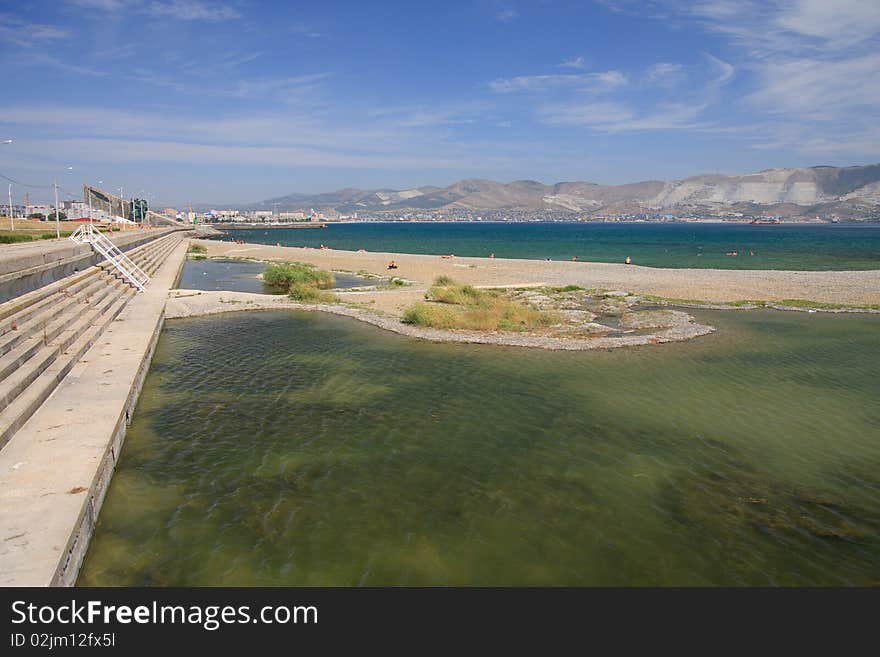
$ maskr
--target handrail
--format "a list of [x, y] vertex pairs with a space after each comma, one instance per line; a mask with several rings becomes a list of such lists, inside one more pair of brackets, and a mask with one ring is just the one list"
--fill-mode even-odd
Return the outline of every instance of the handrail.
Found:
[[111, 241], [90, 224], [83, 224], [68, 238], [73, 241], [83, 243], [88, 243], [123, 275], [123, 277], [140, 291], [145, 291], [145, 287], [150, 281], [149, 276]]

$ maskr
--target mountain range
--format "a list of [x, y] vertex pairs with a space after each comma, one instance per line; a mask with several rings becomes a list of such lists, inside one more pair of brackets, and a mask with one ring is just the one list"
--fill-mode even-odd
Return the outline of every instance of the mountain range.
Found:
[[613, 186], [584, 182], [562, 182], [548, 185], [530, 180], [518, 180], [507, 184], [483, 179], [466, 179], [445, 187], [427, 186], [404, 190], [382, 189], [365, 190], [349, 188], [322, 194], [293, 194], [267, 200], [249, 207], [253, 209], [276, 207], [280, 210], [313, 209], [338, 213], [369, 212], [393, 210], [541, 211], [598, 215], [658, 211], [685, 213], [692, 212], [768, 211], [783, 216], [837, 214], [845, 218], [880, 218], [880, 164], [864, 166], [842, 167], [820, 166], [808, 168], [778, 168], [742, 175], [701, 175], [674, 181], [653, 180]]

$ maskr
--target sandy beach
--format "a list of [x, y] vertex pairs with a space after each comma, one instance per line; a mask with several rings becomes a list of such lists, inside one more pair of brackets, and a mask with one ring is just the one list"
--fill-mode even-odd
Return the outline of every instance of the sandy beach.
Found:
[[[377, 309], [393, 313], [421, 297], [425, 287], [438, 276], [446, 275], [458, 282], [482, 286], [527, 286], [542, 285], [558, 287], [570, 285], [661, 296], [669, 298], [721, 302], [730, 302], [751, 299], [774, 301], [797, 299], [826, 303], [860, 306], [880, 304], [880, 271], [785, 271], [761, 270], [669, 269], [641, 267], [637, 265], [582, 262], [460, 257], [449, 258], [433, 255], [346, 251], [245, 244], [207, 240], [193, 240], [206, 248], [208, 257], [251, 258], [265, 260], [306, 262], [325, 269], [369, 272], [384, 277], [391, 273], [417, 284], [392, 293], [355, 293], [374, 303]], [[399, 268], [390, 273], [386, 267], [392, 259]]]

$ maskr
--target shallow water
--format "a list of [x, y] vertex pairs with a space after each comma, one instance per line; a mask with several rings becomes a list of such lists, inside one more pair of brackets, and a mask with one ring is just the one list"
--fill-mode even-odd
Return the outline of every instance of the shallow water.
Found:
[[206, 259], [202, 260], [186, 259], [177, 288], [210, 291], [231, 291], [262, 294], [284, 294], [284, 291], [265, 284], [259, 276], [266, 268], [266, 263], [228, 259]]
[[602, 352], [562, 353], [494, 346], [435, 344], [405, 338], [349, 319], [319, 314], [277, 311], [167, 322], [78, 583], [89, 585], [878, 585], [880, 578], [880, 318], [762, 311], [697, 313], [720, 330], [689, 343]]
[[[201, 260], [189, 259], [185, 262], [178, 285], [179, 289], [187, 289], [211, 291], [231, 291], [264, 294], [286, 294], [283, 290], [267, 285], [258, 277], [266, 269], [267, 263], [238, 260], [213, 258]], [[376, 279], [370, 279], [350, 273], [334, 273], [335, 282], [334, 289], [348, 289], [377, 284]]]
[[[323, 243], [331, 248], [355, 251], [362, 248], [374, 252], [419, 253], [485, 257], [493, 253], [499, 258], [551, 259], [622, 263], [628, 255], [635, 264], [655, 267], [690, 268], [827, 270], [880, 269], [880, 224], [864, 225], [825, 224], [821, 225], [793, 224], [769, 225], [669, 223], [486, 223], [360, 223], [330, 224], [324, 229], [229, 230], [227, 235], [218, 239], [238, 239], [253, 243], [319, 247]], [[737, 251], [737, 256], [726, 256]]]

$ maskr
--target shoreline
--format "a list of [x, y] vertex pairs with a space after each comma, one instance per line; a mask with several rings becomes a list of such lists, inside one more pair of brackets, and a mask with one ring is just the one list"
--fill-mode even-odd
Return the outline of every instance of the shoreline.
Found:
[[165, 313], [165, 319], [186, 319], [226, 313], [271, 310], [287, 310], [318, 311], [352, 318], [398, 334], [432, 342], [481, 344], [575, 351], [640, 346], [684, 341], [713, 333], [714, 327], [697, 323], [692, 316], [681, 313], [674, 326], [659, 329], [651, 334], [623, 336], [601, 336], [589, 338], [564, 338], [507, 332], [488, 332], [426, 328], [403, 323], [400, 318], [377, 313], [367, 309], [340, 304], [322, 303], [302, 303], [289, 300], [287, 296], [236, 292], [176, 289], [169, 290]]
[[273, 262], [303, 262], [328, 270], [363, 272], [376, 276], [388, 277], [387, 263], [393, 259], [398, 266], [393, 275], [417, 283], [407, 290], [422, 290], [439, 276], [448, 276], [463, 284], [490, 287], [523, 287], [539, 285], [554, 287], [577, 285], [585, 289], [625, 290], [632, 293], [691, 303], [728, 305], [753, 300], [780, 305], [787, 301], [798, 300], [820, 305], [850, 307], [864, 311], [880, 310], [880, 270], [820, 271], [698, 269], [653, 268], [636, 265], [582, 261], [551, 261], [495, 258], [457, 257], [386, 252], [349, 251], [198, 240], [208, 258], [223, 257], [252, 259]]

